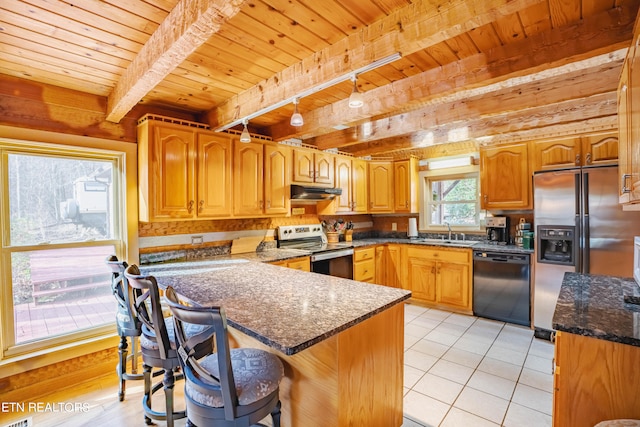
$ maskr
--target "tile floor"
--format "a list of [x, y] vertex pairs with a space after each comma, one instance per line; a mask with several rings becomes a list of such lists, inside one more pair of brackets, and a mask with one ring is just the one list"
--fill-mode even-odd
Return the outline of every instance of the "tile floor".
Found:
[[535, 427], [551, 426], [553, 376], [551, 370], [554, 348], [550, 342], [534, 338], [532, 329], [516, 325], [407, 304], [405, 310], [404, 427], [440, 427], [475, 426]]

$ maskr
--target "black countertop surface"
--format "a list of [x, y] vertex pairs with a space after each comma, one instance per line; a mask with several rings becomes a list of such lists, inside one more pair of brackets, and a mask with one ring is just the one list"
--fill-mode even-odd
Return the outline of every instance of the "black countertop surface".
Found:
[[565, 273], [554, 315], [552, 326], [557, 330], [640, 347], [640, 305], [625, 303], [624, 295], [640, 296], [640, 288], [633, 279], [609, 276], [572, 273]]

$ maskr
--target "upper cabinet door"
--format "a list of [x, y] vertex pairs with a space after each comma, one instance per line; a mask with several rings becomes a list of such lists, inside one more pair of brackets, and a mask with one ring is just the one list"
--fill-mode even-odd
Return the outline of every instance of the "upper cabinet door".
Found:
[[332, 186], [334, 185], [334, 160], [335, 156], [333, 154], [320, 152], [315, 152], [315, 182], [321, 184], [326, 184]]
[[394, 185], [395, 189], [394, 194], [394, 206], [395, 212], [401, 213], [418, 212], [417, 190], [418, 174], [417, 158], [412, 158], [405, 160], [394, 162]]
[[149, 181], [149, 195], [148, 202], [153, 206], [149, 220], [194, 218], [196, 212], [195, 201], [195, 169], [194, 164], [195, 136], [193, 131], [189, 129], [183, 129], [171, 126], [153, 124], [151, 141], [146, 141], [149, 145], [149, 167], [151, 171], [148, 177]]
[[528, 144], [526, 142], [510, 145], [485, 148], [480, 149], [481, 175], [481, 208], [486, 209], [505, 210], [512, 209], [531, 209], [531, 177], [528, 164]]
[[367, 163], [365, 160], [355, 159], [352, 162], [352, 211], [362, 213], [367, 212], [368, 185], [367, 172]]
[[265, 205], [264, 210], [265, 214], [288, 214], [290, 210], [290, 185], [291, 179], [290, 162], [291, 151], [288, 146], [280, 145], [265, 144], [264, 149], [264, 193]]
[[302, 183], [313, 183], [315, 179], [315, 170], [314, 155], [313, 151], [305, 149], [293, 149], [293, 182]]
[[198, 133], [197, 156], [197, 217], [202, 218], [230, 217], [232, 213], [232, 144], [230, 138], [215, 135]]
[[234, 166], [234, 214], [240, 216], [259, 216], [263, 214], [264, 207], [263, 172], [263, 144], [258, 142], [242, 143], [237, 140], [234, 143], [234, 158], [233, 162]]
[[534, 156], [534, 171], [538, 171], [565, 168], [571, 168], [580, 167], [582, 164], [581, 145], [581, 141], [579, 137], [545, 141], [537, 141], [533, 142]]
[[609, 133], [593, 135], [582, 137], [582, 144], [583, 166], [596, 166], [612, 164], [617, 164], [618, 160], [619, 147], [618, 132], [609, 132]]
[[629, 186], [631, 169], [630, 160], [630, 145], [631, 143], [629, 105], [629, 89], [628, 79], [629, 63], [627, 59], [623, 64], [618, 90], [618, 114], [619, 136], [619, 157], [618, 161], [619, 167], [619, 203], [624, 204], [629, 203], [630, 199], [630, 193]]
[[393, 162], [389, 161], [371, 161], [369, 164], [369, 212], [375, 213], [386, 212], [393, 212], [394, 189], [393, 176]]
[[335, 202], [335, 212], [340, 213], [351, 212], [353, 207], [353, 193], [352, 170], [352, 159], [347, 157], [337, 156], [335, 160], [335, 185], [337, 188], [341, 188], [342, 192], [340, 196], [336, 197]]

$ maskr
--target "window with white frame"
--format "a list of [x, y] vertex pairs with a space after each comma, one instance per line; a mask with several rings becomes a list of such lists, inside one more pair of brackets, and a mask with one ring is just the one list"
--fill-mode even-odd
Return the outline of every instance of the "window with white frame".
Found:
[[428, 230], [439, 229], [447, 224], [458, 229], [480, 229], [479, 176], [478, 167], [470, 167], [421, 173], [421, 204], [420, 217], [421, 229]]
[[17, 143], [0, 140], [0, 185], [2, 189], [0, 220], [2, 227], [2, 246], [1, 250], [2, 316], [2, 358], [42, 349], [113, 331], [115, 300], [111, 294], [110, 275], [104, 261], [110, 253], [122, 256], [126, 234], [124, 218], [124, 155], [118, 152], [32, 143]]

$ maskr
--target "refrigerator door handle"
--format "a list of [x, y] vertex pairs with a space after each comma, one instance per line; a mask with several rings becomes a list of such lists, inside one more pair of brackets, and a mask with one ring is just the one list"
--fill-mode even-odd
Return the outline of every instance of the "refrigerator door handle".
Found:
[[589, 214], [589, 173], [585, 172], [583, 175], [583, 223], [581, 252], [582, 266], [580, 272], [585, 273], [589, 273], [590, 269], [589, 263], [590, 245], [590, 237]]
[[574, 192], [575, 196], [575, 229], [573, 247], [573, 251], [575, 267], [575, 271], [579, 273], [582, 271], [582, 224], [581, 215], [582, 211], [581, 198], [581, 175], [578, 171], [574, 176], [574, 182], [575, 188]]

